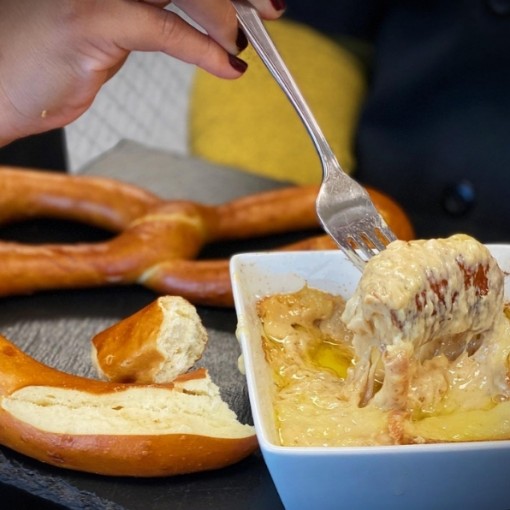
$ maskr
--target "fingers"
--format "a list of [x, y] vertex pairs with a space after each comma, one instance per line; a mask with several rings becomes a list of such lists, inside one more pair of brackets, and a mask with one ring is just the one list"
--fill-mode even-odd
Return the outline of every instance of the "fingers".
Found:
[[278, 18], [282, 15], [286, 8], [286, 0], [250, 0], [250, 2], [253, 6], [258, 11], [262, 18], [270, 20]]
[[171, 0], [141, 0], [143, 1], [146, 3], [147, 3], [163, 8], [167, 6], [172, 3]]
[[[173, 4], [183, 12], [187, 20], [180, 17], [178, 13], [162, 9], [171, 2], [164, 0], [146, 0], [142, 2], [132, 2], [131, 22], [124, 25], [130, 29], [122, 31], [119, 43], [127, 50], [160, 51], [186, 62], [194, 64], [215, 75], [224, 78], [236, 78], [246, 70], [246, 64], [234, 56], [244, 50], [248, 43], [245, 35], [239, 27], [235, 11], [230, 0], [174, 0]], [[274, 19], [282, 14], [285, 8], [285, 0], [251, 0], [252, 5], [258, 10], [263, 18]], [[145, 12], [137, 14], [137, 22], [133, 23], [134, 10], [141, 10]]]
[[220, 0], [174, 0], [174, 4], [184, 12], [201, 27], [205, 30], [208, 35], [229, 53], [236, 54], [245, 47], [239, 48], [236, 43], [238, 36], [238, 26], [236, 13], [232, 6], [230, 1]]
[[[231, 54], [213, 39], [188, 23], [175, 13], [146, 3], [138, 2], [133, 2], [126, 8], [119, 10], [115, 19], [115, 25], [109, 24], [107, 29], [117, 45], [127, 51], [160, 51], [188, 63], [194, 64], [219, 77], [231, 79], [240, 76], [246, 68], [246, 63]], [[234, 23], [234, 31], [237, 32], [237, 23]], [[214, 0], [202, 0], [208, 4]], [[239, 53], [236, 48], [232, 53]]]
[[[174, 4], [184, 12], [195, 22], [206, 31], [206, 33], [228, 52], [232, 54], [236, 54], [243, 50], [247, 44], [246, 39], [243, 34], [239, 30], [235, 11], [230, 0], [174, 0]], [[278, 17], [282, 14], [285, 7], [285, 0], [252, 0], [250, 3], [257, 9], [262, 17], [266, 19], [274, 19]]]

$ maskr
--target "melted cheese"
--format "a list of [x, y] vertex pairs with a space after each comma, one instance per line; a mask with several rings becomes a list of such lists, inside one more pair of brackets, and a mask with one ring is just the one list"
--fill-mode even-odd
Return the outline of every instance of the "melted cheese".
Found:
[[509, 370], [510, 346], [510, 322], [503, 311], [503, 275], [496, 262], [484, 246], [468, 236], [458, 235], [448, 239], [392, 243], [387, 249], [368, 263], [354, 295], [346, 302], [341, 298], [308, 287], [295, 294], [270, 296], [259, 302], [259, 315], [263, 323], [265, 356], [273, 369], [276, 392], [274, 408], [282, 445], [366, 445], [510, 438]]
[[307, 287], [296, 293], [270, 296], [259, 302], [258, 312], [263, 324], [263, 345], [267, 361], [272, 367], [275, 390], [274, 406], [276, 422], [282, 445], [291, 446], [298, 445], [311, 446], [352, 445], [356, 444], [371, 445], [393, 442], [386, 431], [386, 414], [375, 408], [371, 410], [360, 409], [344, 390], [344, 382], [354, 362], [354, 353], [351, 342], [351, 335], [340, 318], [346, 302], [340, 297], [333, 296], [315, 289]]

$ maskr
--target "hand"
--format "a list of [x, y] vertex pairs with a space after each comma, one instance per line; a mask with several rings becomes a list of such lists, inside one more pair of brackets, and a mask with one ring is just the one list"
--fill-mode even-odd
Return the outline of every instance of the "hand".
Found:
[[[131, 51], [160, 51], [183, 61], [194, 64], [219, 77], [230, 79], [240, 77], [247, 65], [236, 56], [247, 44], [245, 36], [239, 29], [234, 9], [229, 0], [175, 0], [175, 4], [207, 33], [196, 29], [175, 13], [164, 9], [170, 2], [166, 0], [3, 0], [0, 21], [0, 146], [18, 138], [63, 126], [74, 120], [89, 108], [101, 86], [119, 70]], [[283, 11], [283, 0], [250, 0], [265, 19], [276, 19]]]

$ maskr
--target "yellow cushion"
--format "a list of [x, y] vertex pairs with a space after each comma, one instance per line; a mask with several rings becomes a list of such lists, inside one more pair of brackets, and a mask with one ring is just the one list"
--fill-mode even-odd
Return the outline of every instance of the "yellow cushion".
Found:
[[[321, 177], [320, 163], [312, 143], [295, 111], [252, 48], [250, 46], [241, 56], [250, 66], [243, 77], [230, 81], [217, 78], [201, 70], [197, 71], [191, 92], [189, 128], [190, 150], [192, 154], [212, 162], [283, 181], [305, 184], [318, 182]], [[285, 20], [265, 23], [269, 32], [323, 130], [325, 135], [345, 170], [350, 172], [354, 167], [353, 143], [356, 125], [366, 86], [364, 73], [357, 59], [335, 42], [307, 26]]]

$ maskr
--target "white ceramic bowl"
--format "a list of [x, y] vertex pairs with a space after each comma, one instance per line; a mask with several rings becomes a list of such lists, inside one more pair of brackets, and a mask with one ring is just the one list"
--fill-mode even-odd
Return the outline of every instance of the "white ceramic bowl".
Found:
[[[347, 297], [353, 292], [359, 278], [359, 273], [340, 251], [322, 252], [294, 252], [243, 254], [232, 257], [231, 271], [238, 322], [238, 334], [243, 354], [252, 413], [262, 453], [286, 510], [299, 509], [342, 509], [357, 510], [386, 508], [394, 510], [435, 510], [452, 509], [501, 510], [510, 509], [510, 441], [369, 447], [283, 447], [278, 444], [270, 394], [271, 375], [264, 358], [261, 342], [261, 328], [255, 309], [256, 301], [267, 294], [298, 291], [306, 282], [311, 286]], [[490, 245], [489, 247], [505, 273], [510, 275], [510, 245]], [[505, 294], [510, 298], [510, 277], [506, 277]]]

